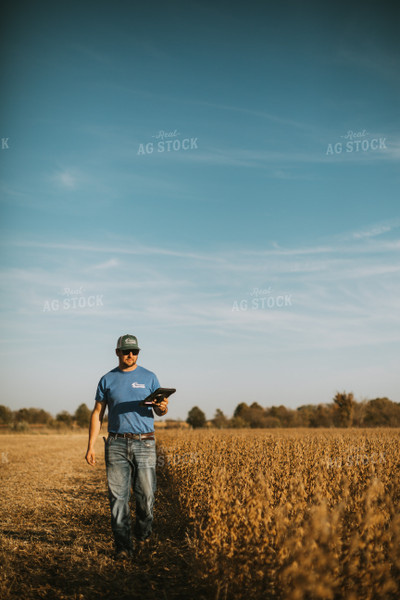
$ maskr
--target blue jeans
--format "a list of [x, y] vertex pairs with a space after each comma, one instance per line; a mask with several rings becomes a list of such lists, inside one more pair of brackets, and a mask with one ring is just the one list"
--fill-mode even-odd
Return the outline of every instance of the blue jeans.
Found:
[[108, 483], [108, 493], [111, 511], [111, 525], [117, 551], [133, 549], [131, 526], [130, 502], [131, 490], [133, 488], [136, 504], [136, 516], [134, 528], [134, 536], [141, 541], [149, 537], [151, 533], [153, 518], [154, 495], [156, 488], [156, 451], [155, 440], [137, 440], [109, 437], [106, 442], [105, 453], [106, 470]]

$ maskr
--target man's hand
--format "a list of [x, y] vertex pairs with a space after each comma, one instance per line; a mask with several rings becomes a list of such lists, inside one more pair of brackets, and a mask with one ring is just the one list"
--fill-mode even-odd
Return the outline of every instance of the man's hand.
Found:
[[90, 466], [94, 466], [96, 463], [95, 453], [93, 449], [88, 449], [85, 457], [87, 462]]
[[168, 411], [168, 398], [164, 398], [161, 402], [158, 403], [154, 402], [153, 405], [154, 412], [155, 412], [157, 416], [164, 416]]
[[100, 431], [106, 406], [106, 402], [96, 402], [95, 407], [92, 412], [90, 420], [89, 433], [88, 449], [85, 457], [87, 462], [90, 466], [94, 466], [96, 464], [95, 453], [94, 448], [95, 442]]

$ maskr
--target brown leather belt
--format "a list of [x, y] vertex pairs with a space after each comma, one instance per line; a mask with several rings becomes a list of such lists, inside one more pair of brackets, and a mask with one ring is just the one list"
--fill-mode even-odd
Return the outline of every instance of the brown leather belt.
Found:
[[109, 433], [108, 437], [114, 438], [121, 438], [139, 440], [145, 439], [148, 440], [154, 440], [155, 438], [154, 432], [151, 432], [147, 433], [138, 433], [140, 434], [132, 433]]

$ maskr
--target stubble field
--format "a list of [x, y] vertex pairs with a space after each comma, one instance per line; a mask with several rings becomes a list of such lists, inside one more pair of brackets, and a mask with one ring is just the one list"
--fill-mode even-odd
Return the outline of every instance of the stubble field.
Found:
[[136, 554], [134, 561], [115, 562], [113, 557], [103, 453], [103, 439], [97, 441], [98, 465], [93, 469], [84, 463], [87, 435], [1, 435], [0, 440], [1, 495], [0, 500], [0, 597], [4, 599], [29, 598], [79, 599], [110, 598], [208, 599], [287, 600], [330, 599], [334, 600], [395, 599], [400, 598], [400, 541], [399, 430], [260, 430], [158, 431], [158, 477], [153, 540]]

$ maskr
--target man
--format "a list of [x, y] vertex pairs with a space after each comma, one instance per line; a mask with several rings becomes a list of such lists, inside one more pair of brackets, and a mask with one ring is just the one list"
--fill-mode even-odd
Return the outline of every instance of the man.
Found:
[[139, 543], [148, 539], [152, 531], [154, 495], [156, 488], [156, 455], [153, 411], [160, 417], [167, 413], [168, 398], [164, 398], [162, 402], [156, 406], [143, 406], [142, 401], [160, 386], [156, 374], [136, 364], [140, 350], [136, 336], [127, 334], [118, 338], [116, 352], [120, 364], [101, 378], [97, 388], [95, 406], [91, 416], [86, 461], [93, 467], [96, 463], [94, 445], [100, 431], [106, 406], [108, 406], [108, 436], [105, 446], [105, 455], [108, 490], [111, 512], [111, 524], [115, 543], [116, 557], [123, 558], [132, 557], [134, 548], [131, 531], [131, 521], [129, 501], [132, 486], [136, 502], [136, 519], [133, 533]]

